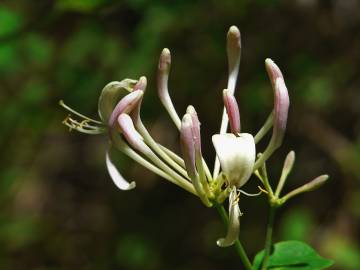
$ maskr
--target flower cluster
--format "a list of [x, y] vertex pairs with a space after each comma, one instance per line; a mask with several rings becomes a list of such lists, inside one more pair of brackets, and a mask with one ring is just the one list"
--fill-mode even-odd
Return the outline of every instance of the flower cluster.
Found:
[[[70, 128], [86, 133], [93, 134], [109, 133], [110, 146], [115, 148], [158, 175], [199, 197], [205, 206], [210, 207], [216, 204], [221, 204], [229, 197], [229, 225], [226, 237], [217, 241], [219, 246], [230, 246], [238, 239], [241, 212], [239, 208], [238, 201], [242, 186], [246, 184], [253, 173], [258, 176], [265, 186], [264, 178], [261, 172], [266, 161], [282, 143], [287, 121], [289, 102], [289, 97], [282, 73], [276, 64], [270, 59], [265, 59], [265, 67], [269, 77], [274, 96], [274, 107], [264, 125], [256, 135], [242, 132], [241, 128], [239, 108], [234, 93], [239, 70], [241, 51], [241, 44], [240, 33], [237, 27], [231, 26], [227, 35], [227, 52], [229, 73], [227, 87], [223, 92], [224, 110], [219, 134], [212, 135], [212, 140], [216, 153], [216, 157], [213, 174], [202, 156], [200, 122], [194, 106], [188, 106], [184, 115], [180, 117], [175, 108], [171, 99], [168, 88], [168, 81], [171, 64], [171, 55], [169, 50], [165, 48], [161, 53], [158, 66], [157, 85], [159, 98], [179, 131], [182, 155], [177, 154], [155, 141], [141, 120], [140, 108], [147, 84], [146, 77], [141, 77], [137, 80], [128, 79], [118, 82], [111, 82], [104, 87], [99, 98], [98, 109], [101, 121], [94, 120], [76, 112], [61, 102], [61, 106], [84, 120], [80, 122], [68, 116], [63, 123]], [[122, 190], [129, 190], [135, 188], [135, 182], [130, 183], [123, 178], [112, 162], [109, 150], [106, 154], [106, 164], [110, 175], [117, 187]], [[260, 153], [256, 154], [256, 145], [272, 127], [272, 136], [266, 148]]]

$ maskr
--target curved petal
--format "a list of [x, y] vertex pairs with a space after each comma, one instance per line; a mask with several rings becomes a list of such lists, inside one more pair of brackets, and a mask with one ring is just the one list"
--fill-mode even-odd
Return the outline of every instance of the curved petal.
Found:
[[108, 126], [113, 127], [119, 115], [123, 113], [129, 113], [135, 108], [142, 97], [144, 92], [141, 90], [136, 90], [132, 92], [123, 97], [117, 104], [114, 109], [109, 119], [109, 121]]
[[236, 136], [233, 134], [226, 133], [228, 134], [219, 134], [213, 135], [212, 139], [218, 158], [219, 158], [222, 170], [226, 177], [230, 185], [235, 185], [236, 187], [240, 187], [244, 185], [249, 179], [252, 173], [256, 155], [255, 144], [254, 139], [252, 135], [247, 133], [241, 133]]
[[225, 238], [222, 238], [217, 241], [217, 245], [221, 247], [227, 247], [232, 245], [237, 240], [239, 236], [240, 224], [240, 220], [241, 212], [238, 204], [238, 200], [237, 196], [236, 189], [234, 186], [229, 197], [229, 222], [228, 227], [227, 234]]
[[106, 155], [106, 165], [110, 176], [117, 187], [122, 190], [130, 190], [135, 188], [136, 184], [134, 181], [130, 183], [126, 181], [123, 177], [119, 172], [111, 160], [109, 154], [109, 152], [107, 152]]
[[141, 136], [135, 128], [133, 122], [131, 118], [128, 114], [120, 114], [118, 117], [118, 121], [119, 127], [126, 140], [133, 148], [142, 153], [146, 155], [147, 154], [151, 153], [150, 149], [143, 140], [142, 136]]
[[101, 119], [104, 123], [108, 123], [110, 117], [115, 107], [119, 100], [129, 93], [133, 91], [133, 87], [136, 85], [137, 81], [132, 79], [125, 79], [121, 81], [116, 81], [108, 83], [102, 90], [98, 102], [98, 112]]

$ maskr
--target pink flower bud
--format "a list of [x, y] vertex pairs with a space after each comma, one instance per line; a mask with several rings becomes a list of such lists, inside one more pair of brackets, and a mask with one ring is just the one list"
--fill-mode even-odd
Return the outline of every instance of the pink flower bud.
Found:
[[192, 119], [190, 114], [185, 114], [183, 118], [181, 123], [180, 136], [180, 143], [186, 168], [190, 178], [192, 179], [196, 178], [197, 173], [196, 169], [195, 160], [195, 152], [193, 136], [193, 132], [192, 130], [193, 126]]
[[157, 79], [158, 95], [163, 105], [167, 111], [178, 129], [180, 129], [181, 123], [180, 117], [178, 115], [173, 104], [169, 94], [168, 85], [168, 79], [170, 70], [171, 62], [171, 55], [169, 49], [165, 48], [160, 55], [158, 69]]
[[127, 113], [131, 112], [136, 106], [142, 97], [143, 95], [143, 91], [141, 90], [137, 90], [135, 91], [130, 93], [121, 99], [115, 107], [109, 119], [108, 123], [110, 127], [113, 127], [117, 118], [120, 114]]
[[[140, 113], [143, 96], [142, 96], [137, 103], [133, 110], [132, 110], [130, 114], [135, 124], [135, 127], [141, 121], [140, 118]], [[147, 85], [147, 80], [145, 76], [141, 76], [138, 81], [134, 87], [134, 90], [141, 90], [144, 92], [145, 92]]]
[[266, 59], [265, 63], [266, 67], [271, 83], [273, 87], [274, 97], [274, 117], [273, 132], [271, 141], [272, 147], [276, 149], [281, 145], [285, 131], [287, 122], [288, 111], [289, 107], [289, 98], [288, 91], [285, 84], [283, 76], [280, 70], [276, 64], [270, 59]]
[[168, 95], [168, 78], [170, 70], [171, 64], [171, 55], [169, 49], [165, 48], [164, 48], [159, 58], [158, 71], [157, 79], [158, 89], [158, 94], [162, 102], [164, 102], [163, 100], [167, 99]]
[[231, 26], [227, 34], [227, 46], [228, 66], [229, 72], [228, 85], [227, 87], [232, 95], [234, 92], [237, 78], [239, 69], [241, 52], [241, 37], [239, 29], [235, 26]]
[[241, 132], [240, 131], [241, 128], [240, 123], [240, 115], [238, 105], [236, 100], [234, 96], [227, 89], [223, 89], [223, 99], [224, 103], [228, 116], [231, 130], [234, 135], [236, 135]]
[[147, 154], [151, 151], [149, 147], [145, 144], [141, 136], [136, 130], [134, 126], [133, 122], [131, 118], [128, 114], [120, 114], [117, 120], [121, 131], [124, 136], [126, 140], [130, 145], [132, 147], [136, 150], [142, 153]]
[[283, 78], [283, 75], [281, 71], [277, 65], [269, 58], [268, 57], [265, 61], [265, 67], [271, 82], [271, 83], [274, 89], [275, 87], [275, 83], [278, 78]]
[[141, 76], [138, 81], [135, 85], [133, 89], [133, 91], [140, 90], [145, 91], [147, 84], [147, 78], [145, 76]]
[[169, 49], [165, 48], [164, 48], [161, 54], [159, 59], [159, 63], [158, 67], [159, 71], [165, 74], [168, 74], [170, 70], [171, 62], [171, 55]]
[[194, 143], [195, 151], [198, 155], [201, 155], [201, 140], [200, 127], [200, 123], [196, 112], [194, 107], [190, 105], [190, 106], [187, 107], [186, 113], [190, 115], [191, 116], [192, 124], [192, 129], [193, 139]]

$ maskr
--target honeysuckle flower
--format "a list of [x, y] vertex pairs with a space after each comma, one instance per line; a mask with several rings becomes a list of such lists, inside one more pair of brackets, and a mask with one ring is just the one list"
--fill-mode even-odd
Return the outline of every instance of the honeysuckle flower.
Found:
[[[200, 122], [194, 106], [188, 106], [182, 118], [178, 115], [169, 93], [168, 82], [171, 64], [171, 57], [170, 50], [165, 48], [160, 55], [157, 76], [157, 85], [159, 98], [179, 132], [182, 156], [177, 154], [155, 141], [141, 120], [141, 105], [148, 81], [143, 76], [139, 80], [127, 79], [120, 82], [112, 82], [105, 86], [100, 95], [98, 106], [100, 121], [89, 118], [73, 110], [61, 102], [63, 107], [83, 120], [78, 121], [69, 116], [64, 120], [64, 124], [77, 131], [92, 134], [109, 134], [109, 148], [117, 149], [132, 159], [163, 178], [199, 197], [206, 207], [210, 207], [216, 204], [223, 203], [225, 199], [229, 198], [229, 226], [226, 237], [218, 240], [218, 246], [228, 246], [234, 243], [239, 236], [240, 217], [241, 213], [238, 203], [241, 188], [248, 182], [252, 174], [258, 170], [271, 155], [281, 144], [285, 132], [289, 102], [288, 92], [281, 71], [271, 59], [265, 59], [265, 65], [274, 93], [274, 109], [261, 129], [255, 136], [241, 131], [240, 114], [238, 105], [234, 96], [240, 63], [241, 47], [240, 32], [237, 27], [233, 26], [229, 29], [227, 36], [228, 80], [227, 87], [223, 92], [224, 110], [219, 134], [213, 134], [212, 139], [216, 154], [216, 159], [212, 175], [207, 164], [202, 155], [201, 142]], [[128, 190], [135, 187], [135, 182], [129, 183], [118, 171], [112, 162], [108, 151], [106, 155], [106, 164], [110, 175], [117, 187], [123, 190]], [[268, 145], [260, 156], [256, 159], [256, 145], [271, 128], [273, 127], [272, 136]], [[230, 121], [230, 132], [226, 131]]]

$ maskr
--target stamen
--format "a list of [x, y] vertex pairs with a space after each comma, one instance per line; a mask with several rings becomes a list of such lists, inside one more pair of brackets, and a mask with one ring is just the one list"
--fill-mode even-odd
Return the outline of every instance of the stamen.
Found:
[[243, 190], [239, 189], [238, 188], [239, 193], [241, 193], [247, 196], [252, 197], [258, 196], [262, 194], [263, 192], [261, 188], [260, 191], [257, 193], [248, 193]]
[[80, 122], [77, 122], [79, 121], [73, 119], [70, 117], [67, 118], [69, 123], [75, 127], [81, 128], [84, 129], [92, 129], [96, 130], [100, 127], [90, 125], [88, 124], [88, 120], [84, 120]]
[[69, 127], [69, 129], [70, 133], [73, 129], [80, 132], [93, 135], [99, 134], [103, 134], [107, 130], [103, 127], [99, 126], [94, 126], [87, 124], [92, 121], [86, 119], [80, 122], [71, 118], [71, 116], [70, 114], [61, 122], [65, 125]]
[[64, 100], [60, 100], [59, 103], [59, 105], [66, 109], [68, 111], [84, 119], [89, 121], [100, 125], [104, 125], [105, 127], [105, 124], [101, 122], [88, 117], [74, 110], [68, 106], [62, 101]]

